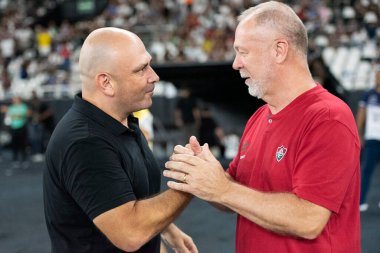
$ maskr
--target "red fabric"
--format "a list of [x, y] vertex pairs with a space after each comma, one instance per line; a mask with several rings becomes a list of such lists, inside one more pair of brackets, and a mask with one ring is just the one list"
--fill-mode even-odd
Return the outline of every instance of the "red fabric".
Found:
[[280, 252], [299, 253], [309, 252], [354, 253], [360, 252], [360, 225], [359, 202], [360, 167], [359, 162], [360, 147], [355, 123], [352, 113], [347, 105], [318, 85], [300, 96], [276, 115], [271, 115], [267, 104], [260, 108], [249, 120], [241, 140], [239, 152], [228, 168], [228, 172], [234, 179], [242, 184], [254, 189], [265, 192], [291, 192], [304, 199], [331, 210], [332, 214], [325, 228], [316, 240], [307, 240], [279, 235], [262, 228], [250, 221], [239, 215], [237, 223], [236, 248], [237, 253], [251, 253], [255, 252], [266, 253]]

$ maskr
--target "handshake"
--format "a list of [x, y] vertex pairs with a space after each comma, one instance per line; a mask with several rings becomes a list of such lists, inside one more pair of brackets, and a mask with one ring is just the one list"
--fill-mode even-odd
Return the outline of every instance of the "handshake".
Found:
[[174, 147], [173, 153], [165, 164], [166, 171], [164, 170], [163, 175], [168, 178], [176, 180], [174, 181], [168, 181], [167, 185], [172, 189], [189, 193], [204, 200], [216, 203], [219, 203], [222, 195], [230, 187], [226, 187], [232, 182], [220, 163], [211, 152], [207, 143], [201, 146], [196, 137], [191, 136], [189, 142], [186, 146], [178, 145]]

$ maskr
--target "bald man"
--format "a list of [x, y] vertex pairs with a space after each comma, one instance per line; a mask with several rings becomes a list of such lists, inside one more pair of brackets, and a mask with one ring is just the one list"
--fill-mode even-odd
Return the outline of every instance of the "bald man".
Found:
[[267, 104], [258, 109], [248, 122], [242, 136], [238, 153], [225, 172], [205, 144], [202, 149], [194, 136], [190, 139], [193, 149], [177, 146], [174, 154], [166, 165], [169, 170], [165, 170], [164, 175], [178, 181], [167, 182], [171, 188], [193, 194], [222, 208], [238, 213], [236, 233], [236, 253], [271, 253], [275, 252], [288, 253], [360, 253], [359, 178], [360, 171], [359, 164], [360, 146], [357, 131], [352, 113], [345, 103], [328, 92], [312, 79], [307, 63], [307, 32], [301, 21], [291, 8], [282, 3], [270, 1], [251, 8], [242, 13], [236, 30], [234, 45], [236, 53], [233, 68], [239, 71], [247, 86], [250, 94], [264, 100]]
[[93, 31], [86, 39], [80, 53], [79, 65], [82, 84], [82, 93], [76, 96], [72, 107], [58, 124], [50, 140], [46, 154], [46, 165], [43, 189], [44, 195], [45, 217], [52, 245], [52, 252], [60, 253], [133, 252], [160, 253], [160, 235], [177, 252], [197, 252], [197, 248], [190, 237], [185, 234], [172, 223], [191, 199], [191, 195], [170, 189], [160, 194], [160, 169], [143, 135], [139, 129], [137, 120], [131, 113], [151, 106], [154, 87], [159, 78], [150, 65], [151, 57], [138, 36], [125, 30], [114, 28], [103, 28]]

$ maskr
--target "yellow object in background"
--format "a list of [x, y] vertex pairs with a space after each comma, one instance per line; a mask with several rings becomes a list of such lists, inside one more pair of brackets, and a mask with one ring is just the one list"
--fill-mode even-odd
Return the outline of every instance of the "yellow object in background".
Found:
[[153, 126], [153, 116], [149, 109], [144, 109], [133, 113], [134, 116], [139, 119], [139, 126], [147, 141], [150, 148], [153, 150], [154, 129]]

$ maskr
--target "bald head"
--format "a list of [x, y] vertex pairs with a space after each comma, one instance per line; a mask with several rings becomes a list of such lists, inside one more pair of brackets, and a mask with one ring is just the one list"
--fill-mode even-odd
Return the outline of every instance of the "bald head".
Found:
[[111, 74], [117, 69], [118, 60], [123, 52], [127, 54], [131, 51], [133, 51], [136, 45], [140, 45], [143, 43], [136, 34], [122, 29], [107, 27], [95, 30], [88, 35], [81, 49], [79, 60], [80, 77], [81, 77], [83, 87], [81, 88], [85, 91], [91, 91], [93, 88], [93, 80], [98, 73], [105, 72]]
[[277, 32], [283, 36], [288, 39], [294, 49], [298, 52], [305, 56], [307, 55], [308, 42], [306, 29], [299, 17], [296, 14], [290, 7], [282, 3], [273, 1], [269, 1], [250, 8], [245, 11], [238, 17], [239, 25], [248, 25], [252, 22], [254, 22], [255, 26], [263, 27], [271, 29]]

